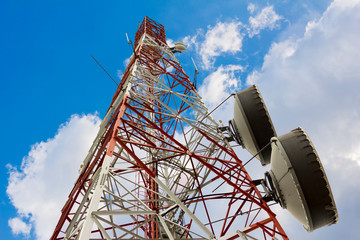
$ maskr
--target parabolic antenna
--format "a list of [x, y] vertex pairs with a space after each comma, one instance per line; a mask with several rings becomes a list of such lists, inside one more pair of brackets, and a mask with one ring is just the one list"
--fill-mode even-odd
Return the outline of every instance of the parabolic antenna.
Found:
[[[252, 86], [235, 94], [234, 114], [234, 118], [231, 122], [234, 128], [235, 134], [240, 141], [241, 145], [253, 155], [257, 154], [257, 153], [269, 143], [272, 137], [276, 136], [276, 133], [264, 102], [256, 83]], [[263, 166], [270, 163], [271, 150], [270, 146], [256, 156], [261, 162]]]
[[175, 42], [174, 45], [173, 50], [174, 52], [178, 52], [180, 53], [186, 50], [187, 49], [185, 44], [181, 42]]
[[326, 175], [316, 151], [310, 139], [306, 133], [302, 128], [298, 128], [288, 133], [276, 138], [271, 138], [271, 169], [269, 173], [278, 198], [282, 207], [288, 210], [297, 220], [301, 222], [306, 230], [310, 232], [325, 225], [330, 225], [336, 223], [338, 219], [337, 209], [334, 200]]

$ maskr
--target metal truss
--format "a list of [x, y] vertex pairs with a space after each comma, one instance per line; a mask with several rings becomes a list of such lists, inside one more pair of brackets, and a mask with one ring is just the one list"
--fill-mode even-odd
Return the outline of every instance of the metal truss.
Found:
[[101, 126], [98, 134], [85, 160], [78, 179], [68, 198], [51, 239], [220, 239], [288, 239], [273, 213], [254, 184], [237, 156], [218, 127], [199, 95], [166, 42], [165, 31], [163, 26], [146, 17], [140, 26], [135, 38], [135, 48], [132, 57]]

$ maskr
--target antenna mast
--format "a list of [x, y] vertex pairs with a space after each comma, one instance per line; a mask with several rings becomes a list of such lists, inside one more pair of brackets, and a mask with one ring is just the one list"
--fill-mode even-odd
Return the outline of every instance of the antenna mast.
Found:
[[179, 42], [174, 50], [167, 45], [164, 27], [146, 16], [136, 33], [133, 49], [133, 54], [115, 93], [95, 139], [84, 162], [79, 176], [61, 212], [60, 218], [51, 239], [172, 239], [288, 239], [277, 219], [234, 151], [221, 131], [218, 124], [212, 117], [195, 88], [174, 55], [186, 49], [184, 45]]

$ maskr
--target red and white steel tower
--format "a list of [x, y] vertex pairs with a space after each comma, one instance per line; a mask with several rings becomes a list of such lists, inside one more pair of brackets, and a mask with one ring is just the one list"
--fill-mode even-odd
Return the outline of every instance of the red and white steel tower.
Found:
[[79, 176], [62, 210], [60, 218], [51, 239], [190, 239], [289, 239], [263, 197], [264, 193], [260, 192], [243, 166], [243, 162], [237, 156], [219, 127], [218, 123], [213, 119], [198, 93], [174, 55], [174, 51], [167, 45], [164, 27], [146, 16], [136, 34], [133, 54], [101, 125], [100, 129], [84, 162]]

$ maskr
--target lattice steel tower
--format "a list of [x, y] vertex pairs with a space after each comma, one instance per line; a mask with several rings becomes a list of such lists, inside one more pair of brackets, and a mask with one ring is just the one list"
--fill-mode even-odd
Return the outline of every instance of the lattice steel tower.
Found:
[[264, 199], [264, 193], [260, 192], [245, 169], [216, 122], [209, 113], [201, 98], [174, 55], [174, 50], [167, 45], [164, 27], [146, 16], [136, 34], [133, 54], [101, 125], [97, 136], [83, 164], [79, 177], [62, 210], [62, 214], [51, 239], [236, 239], [288, 239], [272, 211]]

